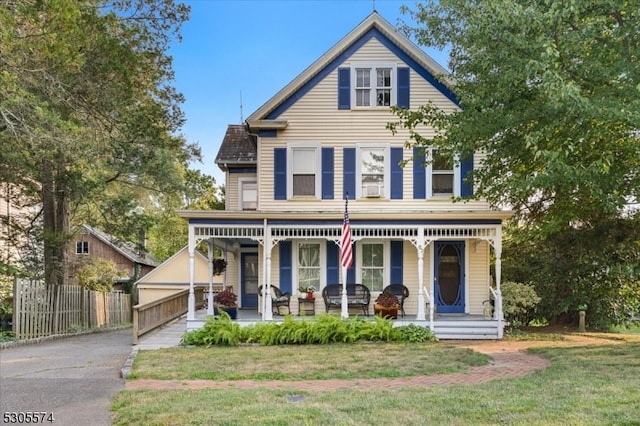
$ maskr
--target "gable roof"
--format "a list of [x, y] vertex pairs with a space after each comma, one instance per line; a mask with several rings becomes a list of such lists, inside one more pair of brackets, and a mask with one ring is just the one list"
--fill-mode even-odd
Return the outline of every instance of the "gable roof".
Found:
[[[142, 277], [135, 283], [136, 285], [145, 284], [190, 285], [189, 268], [189, 260], [188, 245], [182, 248], [152, 271]], [[199, 285], [208, 284], [209, 280], [209, 266], [208, 259], [201, 253], [195, 249], [194, 258], [194, 283]]]
[[246, 121], [251, 128], [261, 129], [270, 128], [283, 128], [287, 123], [275, 120], [298, 99], [317, 84], [321, 80], [335, 69], [365, 43], [372, 38], [376, 38], [392, 51], [410, 67], [428, 81], [445, 96], [454, 103], [458, 103], [455, 96], [449, 87], [451, 83], [448, 79], [448, 72], [420, 48], [398, 32], [396, 28], [374, 11], [354, 29], [274, 96], [248, 117]]
[[215, 162], [224, 172], [230, 165], [237, 166], [255, 166], [257, 163], [257, 150], [255, 138], [250, 135], [248, 130], [245, 125], [229, 125], [215, 160]]
[[82, 225], [84, 233], [90, 234], [92, 235], [118, 252], [134, 263], [151, 266], [157, 266], [159, 262], [149, 253], [138, 248], [138, 246], [133, 243], [121, 240], [116, 237], [99, 230], [88, 225]]

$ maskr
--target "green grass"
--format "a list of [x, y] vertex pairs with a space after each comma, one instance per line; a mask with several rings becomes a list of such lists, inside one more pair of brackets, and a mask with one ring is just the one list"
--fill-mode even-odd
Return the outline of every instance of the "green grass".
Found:
[[[497, 380], [479, 385], [433, 386], [423, 388], [387, 389], [360, 388], [318, 392], [287, 390], [274, 391], [263, 388], [235, 389], [176, 390], [172, 391], [134, 390], [120, 392], [113, 401], [114, 424], [176, 425], [332, 425], [393, 424], [422, 425], [426, 424], [459, 425], [640, 425], [640, 338], [636, 340], [602, 346], [538, 348], [530, 352], [551, 360], [551, 367], [522, 378]], [[392, 355], [387, 357], [379, 352], [369, 352], [369, 348], [389, 345], [342, 345], [271, 347], [263, 353], [261, 347], [227, 348], [209, 352], [209, 357], [192, 349], [140, 353], [133, 371], [138, 375], [154, 375], [143, 371], [168, 370], [184, 363], [194, 363], [204, 371], [231, 369], [242, 376], [260, 378], [273, 368], [293, 371], [286, 379], [299, 380], [307, 376], [305, 369], [314, 364], [329, 366], [324, 376], [373, 377], [388, 374], [403, 364], [434, 364], [460, 355], [459, 349], [440, 343], [400, 346], [390, 345]], [[463, 352], [461, 365], [475, 365], [476, 358], [469, 360]], [[375, 360], [376, 367], [351, 367], [369, 364], [371, 357], [384, 358]], [[165, 369], [150, 364], [167, 360], [171, 362]], [[345, 360], [350, 355], [356, 363], [334, 362], [333, 358]], [[410, 368], [404, 375], [416, 374]], [[251, 350], [261, 353], [251, 355]]]

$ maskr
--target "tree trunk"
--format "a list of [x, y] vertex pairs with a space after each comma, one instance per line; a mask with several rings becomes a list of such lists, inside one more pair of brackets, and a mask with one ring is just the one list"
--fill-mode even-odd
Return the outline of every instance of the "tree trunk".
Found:
[[66, 280], [66, 247], [68, 243], [69, 227], [69, 203], [67, 186], [64, 182], [64, 168], [55, 170], [53, 163], [49, 160], [44, 160], [42, 164], [42, 177], [41, 181], [42, 187], [43, 213], [44, 259], [45, 283], [49, 286], [65, 285]]

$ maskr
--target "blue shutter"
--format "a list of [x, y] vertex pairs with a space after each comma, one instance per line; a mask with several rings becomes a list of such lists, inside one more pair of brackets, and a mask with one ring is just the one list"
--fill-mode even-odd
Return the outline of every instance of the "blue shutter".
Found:
[[274, 200], [286, 200], [287, 162], [287, 148], [274, 148]]
[[336, 284], [340, 282], [339, 277], [339, 248], [337, 244], [332, 241], [326, 241], [326, 254], [327, 258], [326, 273], [326, 284]]
[[413, 199], [422, 199], [426, 198], [426, 178], [425, 159], [425, 155], [420, 148], [413, 148]]
[[404, 284], [403, 279], [403, 241], [390, 241], [391, 256], [390, 261], [391, 261], [390, 280], [390, 284]]
[[348, 199], [355, 199], [356, 185], [356, 148], [343, 148], [343, 191], [342, 198], [344, 198], [345, 194], [348, 194]]
[[474, 160], [473, 153], [470, 157], [462, 161], [460, 165], [460, 173], [461, 183], [460, 187], [461, 189], [460, 197], [473, 197], [473, 184], [470, 180], [470, 175], [469, 177], [469, 181], [465, 181], [471, 171], [473, 170], [473, 164]]
[[356, 283], [356, 246], [355, 241], [352, 246], [353, 264], [351, 268], [347, 270], [347, 284], [352, 284]]
[[391, 148], [390, 159], [391, 176], [390, 193], [391, 199], [403, 199], [403, 169], [399, 164], [403, 158], [403, 148]]
[[259, 132], [259, 136], [262, 138], [273, 138], [277, 137], [277, 130], [275, 129], [268, 129], [266, 130], [260, 130]]
[[350, 68], [338, 68], [338, 109], [350, 109]]
[[322, 187], [321, 191], [322, 195], [322, 199], [334, 199], [334, 148], [322, 148], [322, 167], [322, 181], [321, 179]]
[[410, 108], [410, 69], [407, 67], [398, 67], [397, 70], [397, 106], [401, 108]]
[[280, 277], [279, 287], [282, 292], [287, 292], [292, 293], [292, 241], [282, 241], [278, 243], [279, 247]]

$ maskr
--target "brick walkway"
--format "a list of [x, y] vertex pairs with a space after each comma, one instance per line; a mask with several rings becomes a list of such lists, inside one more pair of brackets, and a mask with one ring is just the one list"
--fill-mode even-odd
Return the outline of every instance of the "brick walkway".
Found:
[[266, 381], [242, 380], [230, 381], [194, 380], [163, 380], [141, 379], [126, 382], [126, 389], [153, 389], [157, 390], [174, 389], [224, 389], [233, 388], [242, 389], [255, 388], [318, 391], [357, 388], [382, 388], [387, 389], [412, 387], [443, 386], [458, 384], [474, 384], [485, 383], [496, 379], [522, 377], [549, 366], [551, 362], [540, 357], [524, 353], [527, 348], [538, 346], [570, 346], [608, 344], [616, 343], [612, 340], [576, 335], [568, 335], [564, 341], [467, 341], [446, 342], [459, 347], [465, 347], [489, 355], [492, 359], [488, 365], [470, 368], [467, 372], [429, 376], [419, 376], [398, 378], [353, 379], [349, 380], [334, 379], [322, 380], [287, 381], [274, 380]]

